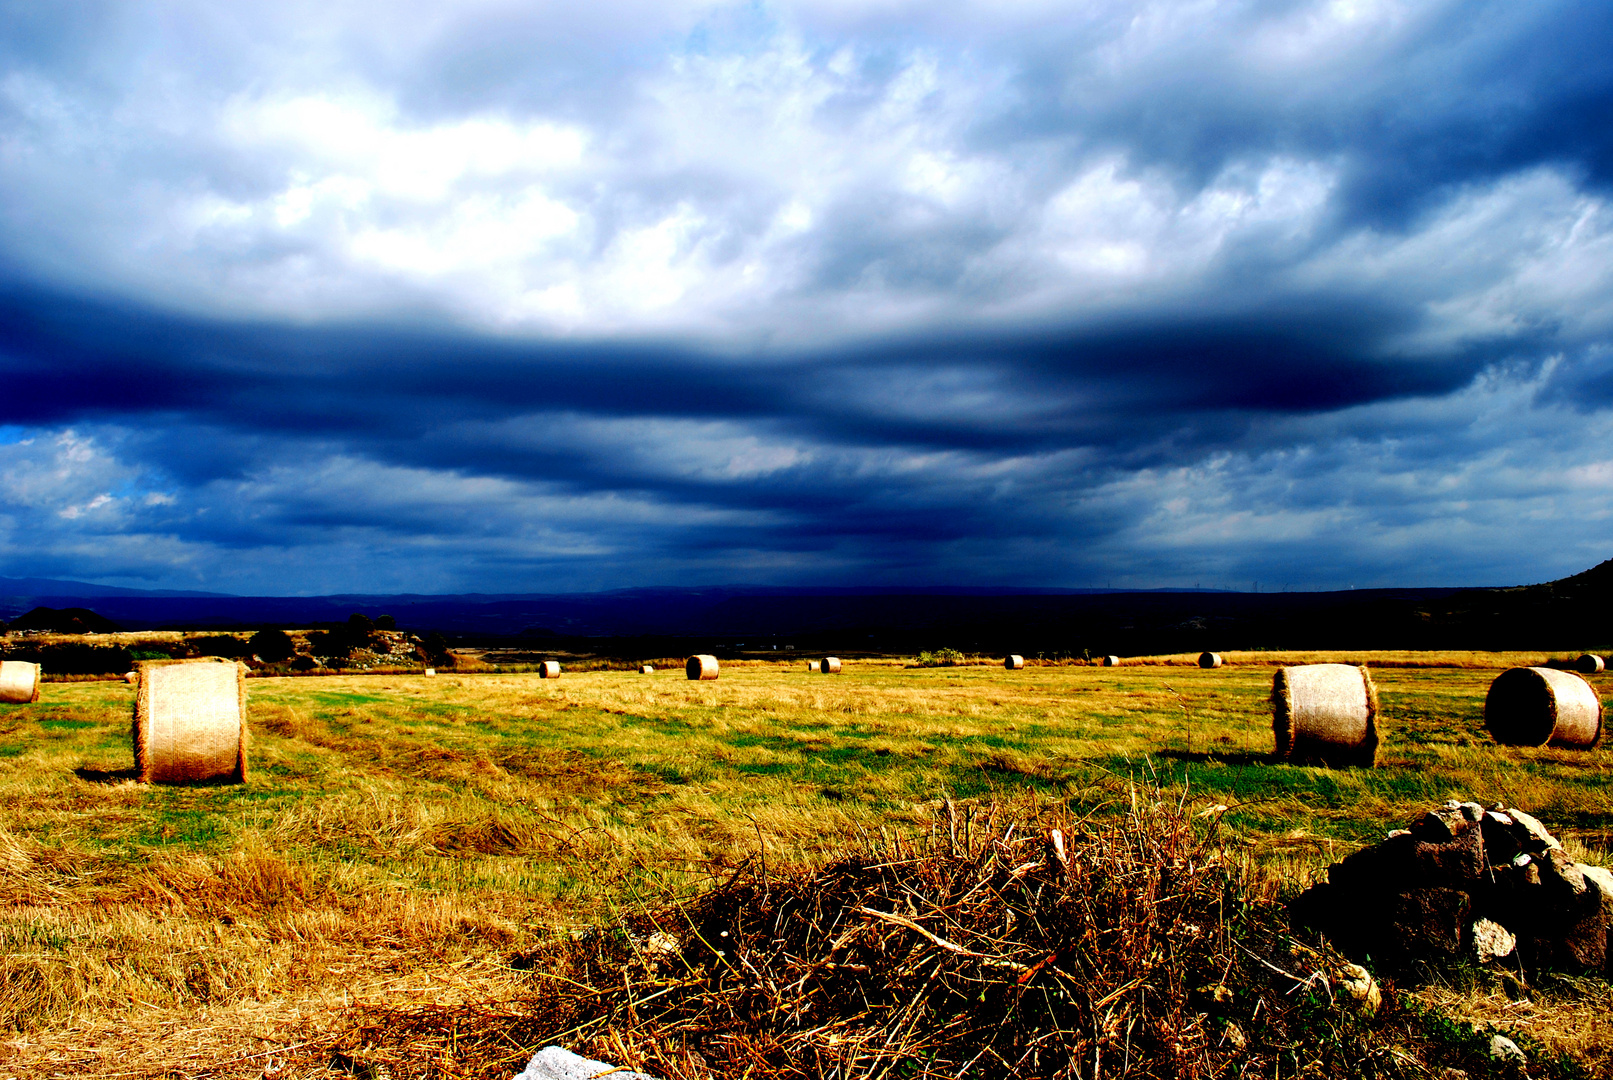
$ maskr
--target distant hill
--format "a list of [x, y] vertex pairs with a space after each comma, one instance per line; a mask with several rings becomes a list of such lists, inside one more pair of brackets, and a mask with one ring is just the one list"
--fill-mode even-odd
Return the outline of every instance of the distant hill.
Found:
[[152, 597], [216, 597], [228, 595], [219, 593], [179, 590], [147, 590], [98, 585], [74, 581], [32, 578], [13, 578], [0, 576], [0, 598], [35, 597], [63, 597], [86, 598], [109, 596]]
[[[532, 649], [663, 655], [707, 649], [834, 649], [847, 652], [911, 652], [945, 646], [988, 653], [1125, 654], [1251, 648], [1506, 648], [1585, 651], [1613, 651], [1607, 601], [1613, 594], [1612, 560], [1577, 575], [1540, 585], [1474, 589], [1390, 589], [1289, 593], [863, 587], [805, 589], [750, 587], [632, 589], [590, 594], [339, 595], [310, 597], [243, 597], [218, 594], [115, 590], [55, 597], [43, 606], [86, 608], [129, 629], [215, 629], [343, 623], [353, 613], [395, 616], [400, 627], [422, 633], [436, 629], [464, 643], [527, 643]], [[0, 618], [13, 615], [41, 601], [0, 595]]]

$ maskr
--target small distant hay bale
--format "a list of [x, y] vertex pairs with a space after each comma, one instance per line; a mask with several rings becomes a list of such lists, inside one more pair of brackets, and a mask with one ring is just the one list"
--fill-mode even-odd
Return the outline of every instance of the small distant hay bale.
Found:
[[1377, 691], [1365, 667], [1345, 664], [1315, 664], [1280, 668], [1274, 676], [1272, 694], [1276, 758], [1293, 763], [1374, 766], [1379, 740], [1375, 722], [1378, 705]]
[[840, 659], [832, 656], [822, 658], [819, 662], [819, 669], [821, 673], [831, 674], [840, 673], [842, 669], [842, 664]]
[[1023, 656], [1016, 654], [1011, 654], [1005, 658], [1005, 668], [1008, 670], [1022, 670], [1025, 665], [1025, 660]]
[[1218, 668], [1224, 665], [1222, 658], [1219, 654], [1211, 652], [1202, 652], [1198, 659], [1198, 667], [1206, 669]]
[[0, 702], [13, 703], [33, 703], [39, 701], [41, 668], [38, 664], [28, 662], [7, 660], [0, 662]]
[[719, 676], [719, 666], [717, 658], [710, 654], [698, 654], [689, 657], [686, 662], [686, 674], [688, 679], [692, 681], [716, 680]]
[[1520, 667], [1504, 671], [1491, 684], [1485, 702], [1485, 724], [1498, 744], [1522, 746], [1551, 746], [1575, 749], [1590, 749], [1598, 743], [1601, 733], [1602, 705], [1593, 688], [1578, 674], [1542, 667]]
[[131, 685], [137, 685], [139, 677], [137, 672], [133, 671], [128, 671], [123, 677], [124, 681]]
[[175, 784], [218, 782], [244, 782], [247, 774], [246, 665], [237, 662], [203, 658], [191, 660], [142, 661], [137, 664], [138, 681], [132, 734], [138, 776], [141, 782]]
[[807, 664], [809, 672], [816, 673], [820, 671], [821, 665], [820, 660], [809, 660]]
[[1595, 674], [1602, 673], [1605, 669], [1605, 662], [1603, 657], [1595, 654], [1583, 654], [1576, 659], [1573, 670], [1581, 674]]
[[639, 673], [647, 675], [655, 673], [655, 669], [652, 665], [644, 664], [639, 668]]
[[431, 667], [425, 668], [423, 673], [425, 677], [435, 677], [436, 675], [435, 669]]
[[1103, 657], [1102, 666], [1109, 667], [1119, 666], [1120, 662], [1120, 658], [1116, 655], [1107, 655]]
[[561, 673], [561, 667], [558, 661], [551, 661], [542, 662], [539, 667], [539, 672], [540, 678], [547, 679], [560, 677]]

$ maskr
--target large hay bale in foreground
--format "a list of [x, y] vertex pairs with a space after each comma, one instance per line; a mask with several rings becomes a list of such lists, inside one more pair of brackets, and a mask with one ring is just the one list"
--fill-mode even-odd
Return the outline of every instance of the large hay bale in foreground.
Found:
[[1605, 671], [1605, 662], [1603, 657], [1595, 654], [1583, 654], [1576, 659], [1574, 666], [1574, 670], [1581, 674], [1596, 674]]
[[1218, 668], [1223, 665], [1222, 657], [1218, 654], [1211, 652], [1202, 652], [1198, 659], [1198, 666], [1205, 669]]
[[689, 657], [686, 662], [686, 673], [689, 680], [695, 681], [714, 680], [719, 677], [719, 666], [717, 658], [710, 654], [698, 654]]
[[1011, 654], [1005, 658], [1005, 668], [1008, 670], [1022, 670], [1025, 666], [1025, 660], [1023, 656], [1016, 654]]
[[1565, 748], [1588, 749], [1596, 745], [1600, 737], [1602, 706], [1594, 690], [1578, 674], [1541, 667], [1521, 667], [1504, 671], [1490, 685], [1485, 704], [1486, 726], [1497, 743], [1505, 745], [1534, 746], [1550, 745]]
[[1315, 664], [1280, 668], [1274, 676], [1272, 694], [1276, 758], [1294, 763], [1373, 766], [1379, 741], [1375, 721], [1378, 706], [1377, 691], [1365, 667], [1345, 664]]
[[243, 782], [247, 771], [247, 745], [245, 664], [207, 658], [192, 660], [138, 662], [139, 679], [132, 732], [138, 779], [147, 783]]
[[39, 701], [41, 668], [38, 664], [21, 661], [8, 660], [0, 662], [0, 702], [13, 703], [30, 703]]
[[1120, 658], [1116, 655], [1107, 655], [1103, 657], [1102, 666], [1109, 667], [1119, 666]]
[[561, 673], [561, 667], [558, 661], [551, 661], [542, 662], [539, 667], [539, 672], [540, 678], [547, 679], [560, 677]]
[[819, 668], [822, 673], [831, 674], [840, 673], [842, 669], [842, 664], [840, 659], [832, 656], [822, 658], [819, 662]]

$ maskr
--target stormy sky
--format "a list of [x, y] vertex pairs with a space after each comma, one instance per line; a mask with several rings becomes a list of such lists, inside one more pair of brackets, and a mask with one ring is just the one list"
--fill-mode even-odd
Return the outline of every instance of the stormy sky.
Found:
[[607, 2], [0, 3], [0, 574], [247, 593], [549, 591], [702, 584], [1298, 588], [1525, 583], [1573, 573], [1613, 555], [1613, 11], [1601, 2], [1388, 0]]

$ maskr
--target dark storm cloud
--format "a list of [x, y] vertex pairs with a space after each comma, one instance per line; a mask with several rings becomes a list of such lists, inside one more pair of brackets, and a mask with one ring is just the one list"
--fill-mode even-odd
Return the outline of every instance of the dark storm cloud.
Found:
[[[918, 341], [877, 348], [829, 350], [747, 364], [706, 353], [660, 346], [521, 344], [459, 334], [400, 333], [383, 327], [287, 328], [190, 320], [32, 292], [0, 296], [0, 372], [13, 390], [0, 405], [0, 423], [35, 426], [128, 421], [161, 413], [248, 433], [326, 433], [361, 451], [376, 443], [417, 439], [469, 421], [488, 422], [537, 413], [762, 422], [812, 438], [919, 448], [1027, 452], [1088, 444], [1120, 449], [1196, 421], [1263, 413], [1322, 412], [1407, 396], [1444, 394], [1460, 388], [1517, 341], [1471, 345], [1431, 359], [1386, 352], [1383, 339], [1404, 329], [1406, 313], [1275, 312], [1188, 321], [1162, 316], [1141, 324]], [[917, 414], [898, 400], [914, 381], [928, 382], [929, 408]], [[965, 403], [948, 401], [948, 375], [965, 383]], [[497, 461], [469, 459], [434, 463], [497, 470]], [[975, 398], [1002, 398], [984, 409]]]
[[1353, 3], [1014, 5], [458, 5], [0, 5], [0, 252], [0, 542], [24, 571], [253, 589], [584, 587], [686, 580], [1237, 584], [1278, 576], [1296, 586], [1537, 578], [1527, 552], [1549, 549], [1564, 572], [1600, 559], [1613, 475], [1605, 450], [1613, 375], [1613, 218], [1605, 201], [1613, 167], [1613, 18], [1601, 4]]

